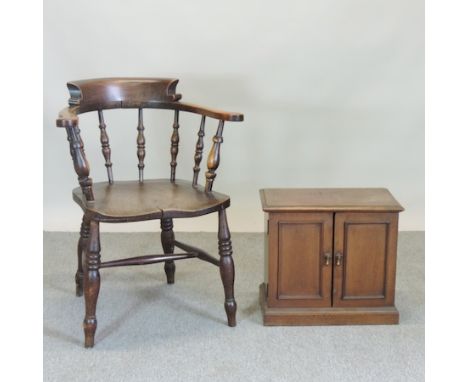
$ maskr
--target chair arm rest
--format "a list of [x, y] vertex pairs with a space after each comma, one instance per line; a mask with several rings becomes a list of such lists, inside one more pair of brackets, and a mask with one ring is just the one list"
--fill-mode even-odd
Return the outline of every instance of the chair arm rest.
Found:
[[[189, 103], [175, 102], [151, 102], [144, 105], [146, 107], [164, 109], [169, 109], [185, 111], [203, 115], [213, 118], [226, 121], [243, 121], [244, 117], [242, 113], [225, 111], [213, 109]], [[65, 108], [60, 112], [56, 122], [56, 127], [73, 127], [78, 126], [79, 105]]]
[[206, 116], [216, 119], [226, 121], [243, 121], [244, 117], [243, 114], [236, 112], [230, 112], [208, 108], [194, 104], [181, 102], [152, 102], [145, 104], [145, 107], [160, 109], [178, 110], [183, 111], [194, 113]]
[[191, 112], [208, 116], [217, 119], [227, 121], [243, 121], [244, 117], [242, 113], [225, 111], [213, 109], [197, 105], [195, 104], [180, 102], [175, 103], [180, 106], [180, 110]]
[[70, 127], [74, 127], [78, 126], [78, 121], [79, 121], [78, 117], [79, 107], [75, 106], [71, 107], [69, 107], [65, 108], [60, 111], [57, 119], [56, 120], [56, 126], [59, 127], [63, 128]]

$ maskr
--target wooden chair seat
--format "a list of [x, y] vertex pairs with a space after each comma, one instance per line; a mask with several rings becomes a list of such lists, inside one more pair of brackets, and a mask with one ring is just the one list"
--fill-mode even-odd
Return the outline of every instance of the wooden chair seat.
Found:
[[201, 216], [229, 206], [230, 202], [229, 196], [216, 192], [206, 193], [201, 186], [192, 186], [191, 182], [180, 180], [172, 182], [168, 179], [155, 179], [142, 182], [136, 181], [117, 181], [111, 184], [107, 182], [93, 183], [94, 201], [87, 201], [80, 187], [73, 189], [73, 199], [78, 203], [85, 213], [91, 213], [96, 220], [107, 222], [122, 222], [139, 221], [152, 219]]

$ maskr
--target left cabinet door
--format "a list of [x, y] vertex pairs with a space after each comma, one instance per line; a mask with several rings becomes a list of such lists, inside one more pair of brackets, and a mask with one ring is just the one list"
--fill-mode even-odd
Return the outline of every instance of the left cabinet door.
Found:
[[333, 213], [309, 213], [270, 213], [269, 219], [268, 254], [269, 258], [268, 271], [268, 306], [273, 307], [331, 307], [332, 262], [333, 238]]

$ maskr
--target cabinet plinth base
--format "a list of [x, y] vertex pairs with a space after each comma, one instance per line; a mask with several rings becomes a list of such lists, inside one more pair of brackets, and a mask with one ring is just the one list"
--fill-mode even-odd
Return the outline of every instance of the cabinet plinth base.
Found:
[[395, 324], [399, 324], [399, 312], [394, 306], [386, 307], [332, 308], [272, 308], [267, 305], [266, 285], [263, 282], [260, 286], [260, 303], [262, 310], [264, 326], [277, 326], [288, 325], [292, 326], [307, 325], [372, 325]]

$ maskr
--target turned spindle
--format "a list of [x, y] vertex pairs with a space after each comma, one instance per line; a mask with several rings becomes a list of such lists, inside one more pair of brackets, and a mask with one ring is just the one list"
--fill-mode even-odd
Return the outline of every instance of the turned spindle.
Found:
[[139, 161], [138, 165], [139, 173], [139, 181], [143, 183], [143, 172], [145, 165], [144, 166], [145, 150], [145, 138], [144, 134], [143, 115], [143, 109], [139, 107], [138, 112], [138, 124], [137, 129], [138, 133], [137, 138], [137, 156]]
[[206, 176], [205, 191], [210, 192], [212, 189], [213, 183], [216, 176], [216, 169], [218, 168], [220, 161], [220, 148], [223, 141], [222, 134], [223, 133], [224, 121], [220, 119], [218, 126], [216, 134], [213, 138], [213, 143], [207, 160], [207, 164], [208, 170], [205, 175]]
[[192, 186], [196, 186], [198, 182], [198, 178], [200, 170], [200, 164], [202, 159], [204, 146], [203, 139], [205, 135], [205, 132], [204, 132], [206, 116], [202, 116], [201, 121], [200, 127], [198, 133], [198, 138], [195, 149], [195, 153], [194, 158], [195, 164], [193, 168], [193, 173], [194, 171]]
[[175, 181], [176, 168], [177, 164], [177, 160], [179, 140], [179, 135], [178, 131], [179, 127], [179, 111], [175, 110], [174, 114], [173, 131], [171, 138], [171, 150], [170, 148], [171, 156], [171, 160], [170, 164], [171, 168], [171, 175], [170, 179], [172, 183]]
[[67, 138], [69, 142], [70, 146], [70, 153], [72, 157], [75, 171], [78, 176], [78, 180], [81, 187], [83, 193], [87, 201], [93, 201], [94, 197], [92, 187], [92, 180], [89, 176], [89, 165], [84, 152], [84, 147], [83, 142], [80, 136], [80, 131], [77, 125], [73, 127], [66, 127], [67, 134]]
[[107, 168], [108, 181], [111, 185], [113, 182], [113, 177], [111, 157], [111, 151], [109, 143], [109, 139], [106, 130], [106, 124], [105, 124], [102, 110], [98, 110], [99, 121], [100, 137], [102, 151], [103, 157], [104, 155], [106, 170]]

